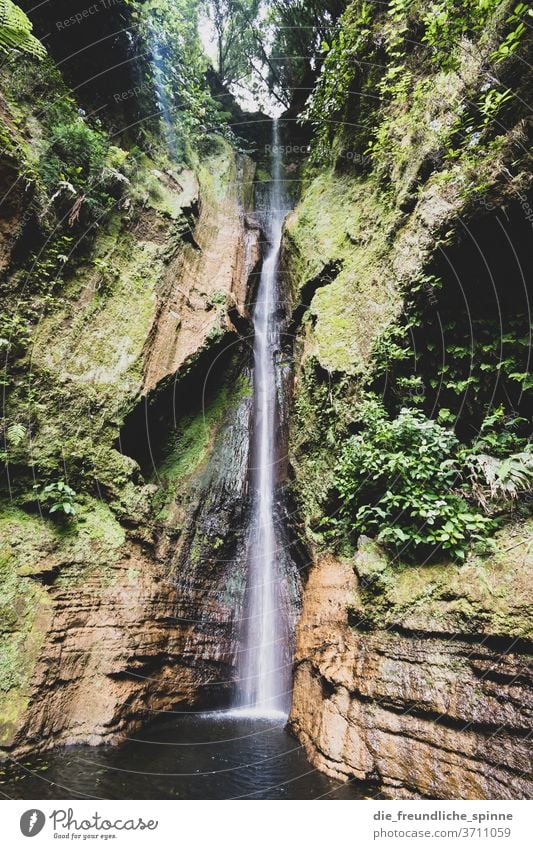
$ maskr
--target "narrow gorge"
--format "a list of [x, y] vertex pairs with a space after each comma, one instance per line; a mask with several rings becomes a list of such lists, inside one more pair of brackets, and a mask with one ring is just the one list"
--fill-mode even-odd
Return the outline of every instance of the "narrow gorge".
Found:
[[416, 1], [237, 4], [125, 0], [87, 17], [79, 0], [40, 5], [8, 0], [0, 6], [0, 257], [2, 385], [0, 527], [0, 789], [9, 798], [234, 798], [523, 799], [532, 795], [532, 528], [531, 236], [533, 213], [530, 142], [531, 24], [526, 4], [444, 0], [430, 6]]

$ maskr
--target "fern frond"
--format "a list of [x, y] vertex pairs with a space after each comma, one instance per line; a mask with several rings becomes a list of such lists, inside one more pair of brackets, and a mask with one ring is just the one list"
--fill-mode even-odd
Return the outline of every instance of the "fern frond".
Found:
[[470, 471], [471, 482], [477, 499], [486, 509], [490, 500], [514, 500], [523, 495], [530, 493], [533, 489], [533, 452], [526, 450], [511, 455], [503, 460], [484, 454], [470, 456], [467, 463]]
[[0, 53], [8, 53], [14, 50], [19, 51], [41, 61], [46, 55], [46, 49], [42, 44], [32, 33], [32, 24], [24, 12], [10, 0], [0, 0]]

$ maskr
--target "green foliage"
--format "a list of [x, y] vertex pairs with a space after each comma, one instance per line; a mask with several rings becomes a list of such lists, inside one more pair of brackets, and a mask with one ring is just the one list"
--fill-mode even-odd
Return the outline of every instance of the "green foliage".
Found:
[[470, 484], [477, 500], [488, 514], [510, 501], [514, 501], [533, 492], [533, 452], [529, 449], [509, 456], [503, 459], [485, 454], [470, 454], [465, 457], [465, 462], [470, 472]]
[[[514, 9], [512, 15], [507, 19], [507, 23], [512, 24], [513, 28], [506, 36], [498, 47], [494, 52], [492, 56], [493, 61], [498, 64], [512, 56], [519, 48], [523, 38], [527, 31], [527, 27], [531, 25], [531, 20], [533, 17], [533, 10], [525, 3], [520, 2]], [[529, 25], [527, 20], [529, 17]]]
[[207, 60], [200, 41], [198, 30], [198, 20], [201, 8], [195, 0], [175, 0], [171, 3], [161, 0], [134, 3], [134, 18], [137, 22], [141, 36], [150, 49], [152, 57], [153, 80], [157, 94], [163, 127], [170, 154], [180, 160], [187, 159], [189, 143], [195, 144], [204, 138], [207, 132], [227, 132], [227, 116], [213, 97], [206, 81]]
[[3, 419], [0, 423], [3, 431], [2, 447], [0, 447], [0, 463], [5, 464], [12, 460], [12, 454], [21, 448], [26, 440], [27, 432], [26, 427], [19, 422], [14, 422], [9, 425]]
[[[58, 124], [52, 128], [51, 138], [50, 155], [64, 161], [67, 169], [75, 167], [77, 174], [86, 179], [89, 174], [103, 168], [107, 152], [108, 143], [103, 133], [96, 132], [82, 118], [73, 121]], [[43, 167], [43, 173], [47, 175], [47, 168]]]
[[16, 50], [40, 61], [46, 56], [46, 50], [40, 41], [32, 35], [32, 25], [26, 14], [11, 0], [0, 0], [0, 53], [10, 53]]
[[40, 158], [39, 169], [47, 188], [61, 215], [68, 217], [68, 223], [71, 227], [78, 222], [85, 227], [98, 220], [116, 203], [128, 181], [124, 174], [110, 164], [115, 149], [110, 144], [107, 134], [97, 127], [91, 127], [81, 116], [67, 115], [50, 126], [49, 145]]
[[74, 237], [59, 231], [54, 239], [47, 243], [39, 253], [30, 255], [28, 265], [28, 278], [31, 282], [32, 291], [39, 294], [43, 297], [32, 299], [30, 306], [30, 311], [34, 318], [40, 318], [43, 312], [52, 301], [55, 287], [61, 282], [64, 271], [72, 255]]
[[488, 514], [514, 508], [518, 499], [530, 494], [533, 489], [533, 456], [529, 442], [520, 436], [520, 431], [528, 425], [527, 419], [506, 413], [505, 408], [501, 405], [484, 419], [476, 438], [470, 446], [465, 446], [459, 454], [469, 474], [469, 484], [476, 499]]
[[[530, 351], [530, 328], [527, 316], [518, 314], [506, 319], [503, 332], [498, 318], [460, 316], [443, 298], [437, 299], [442, 283], [425, 277], [422, 285], [426, 298], [420, 297], [420, 291], [414, 286], [402, 322], [389, 328], [380, 338], [374, 350], [374, 377], [372, 389], [385, 393], [387, 407], [394, 412], [402, 406], [417, 404], [430, 415], [435, 408], [448, 411], [454, 426], [458, 425], [466, 441], [475, 438], [479, 444], [479, 452], [493, 453], [497, 450], [504, 455], [523, 448], [527, 422], [517, 414], [509, 414], [505, 411], [525, 403], [531, 386], [531, 376], [528, 366]], [[483, 411], [493, 409], [484, 420]]]
[[[465, 134], [484, 134], [484, 141], [502, 130], [502, 114], [513, 95], [492, 72], [490, 88], [469, 93], [467, 101], [458, 96], [454, 110], [458, 115], [453, 127], [445, 113], [454, 105], [446, 102], [447, 92], [444, 75], [462, 75], [461, 66], [473, 56], [482, 57], [487, 66], [518, 50], [523, 40], [527, 10], [521, 3], [507, 22], [501, 20], [501, 0], [437, 0], [431, 3], [421, 3], [416, 0], [397, 0], [384, 4], [353, 0], [340, 18], [336, 34], [322, 45], [324, 56], [322, 69], [303, 115], [315, 128], [313, 151], [316, 162], [322, 149], [329, 144], [355, 144], [363, 156], [367, 155], [378, 176], [385, 178], [397, 167], [398, 171], [406, 170], [413, 155], [413, 145], [432, 144], [436, 149], [452, 147], [452, 139], [464, 144]], [[491, 56], [486, 34], [495, 26], [503, 41], [501, 48]], [[445, 99], [434, 84], [438, 79]], [[412, 145], [404, 144], [407, 137], [412, 139]], [[511, 33], [506, 32], [510, 23], [514, 28]]]
[[215, 69], [222, 83], [228, 87], [234, 84], [241, 85], [245, 80], [249, 82], [251, 77], [251, 71], [257, 55], [261, 53], [262, 44], [258, 18], [261, 4], [260, 0], [210, 0], [206, 3], [208, 15], [213, 25], [216, 43], [216, 56]]
[[337, 128], [338, 122], [342, 119], [344, 110], [349, 100], [351, 90], [356, 88], [355, 81], [361, 66], [360, 62], [370, 56], [373, 51], [373, 25], [375, 14], [375, 4], [366, 1], [352, 3], [340, 19], [337, 33], [328, 41], [322, 40], [322, 51], [325, 57], [320, 75], [300, 120], [310, 121], [317, 131], [314, 144], [315, 154], [323, 145], [328, 145]]
[[422, 41], [428, 45], [432, 62], [444, 70], [456, 70], [459, 64], [458, 47], [462, 38], [473, 39], [481, 33], [486, 25], [489, 18], [502, 0], [439, 0], [425, 6], [422, 15], [424, 30]]
[[375, 348], [375, 373], [382, 376], [370, 384], [383, 395], [391, 417], [386, 414], [383, 404], [366, 404], [360, 413], [362, 432], [344, 446], [336, 473], [336, 484], [340, 502], [340, 529], [377, 535], [378, 540], [393, 547], [398, 555], [429, 558], [440, 549], [459, 559], [463, 559], [470, 544], [480, 543], [494, 527], [493, 518], [524, 513], [523, 497], [532, 491], [533, 459], [526, 439], [528, 420], [512, 409], [528, 402], [525, 394], [530, 338], [527, 316], [506, 317], [503, 333], [499, 319], [470, 317], [464, 321], [438, 297], [443, 286], [441, 279], [426, 275], [412, 288], [402, 326], [395, 326], [384, 333]]
[[471, 454], [489, 454], [497, 458], [504, 458], [515, 452], [519, 452], [526, 448], [526, 441], [520, 434], [521, 430], [528, 425], [528, 420], [515, 414], [508, 414], [503, 405], [499, 405], [485, 417], [474, 440], [471, 445], [469, 450]]
[[26, 429], [23, 424], [18, 423], [14, 423], [7, 428], [7, 439], [8, 443], [14, 447], [20, 446], [26, 437]]
[[360, 413], [362, 428], [360, 433], [346, 441], [342, 448], [336, 470], [335, 486], [340, 499], [340, 522], [349, 532], [376, 535], [379, 542], [389, 546], [404, 558], [417, 556], [434, 557], [443, 551], [457, 559], [464, 559], [468, 543], [482, 542], [494, 523], [470, 506], [458, 492], [462, 471], [457, 458], [459, 443], [453, 433], [414, 409], [403, 408], [395, 419], [389, 419], [382, 405], [373, 398], [362, 405]]
[[268, 80], [270, 87], [279, 100], [288, 105], [295, 99], [300, 99], [302, 93], [314, 80], [336, 31], [336, 22], [346, 6], [345, 0], [272, 0], [267, 4], [269, 11], [266, 22], [268, 26], [271, 45], [268, 51]]
[[27, 347], [31, 334], [30, 326], [28, 320], [18, 312], [9, 315], [6, 311], [0, 314], [0, 352], [5, 367], [7, 355], [11, 358], [21, 355]]
[[75, 505], [76, 493], [68, 484], [63, 481], [58, 481], [42, 486], [37, 483], [34, 487], [39, 503], [46, 507], [49, 514], [57, 514], [63, 517], [72, 518], [76, 516], [76, 507]]
[[482, 115], [482, 125], [486, 126], [496, 119], [505, 103], [512, 99], [513, 95], [511, 89], [501, 91], [494, 88], [489, 88], [481, 97], [478, 106], [480, 114]]

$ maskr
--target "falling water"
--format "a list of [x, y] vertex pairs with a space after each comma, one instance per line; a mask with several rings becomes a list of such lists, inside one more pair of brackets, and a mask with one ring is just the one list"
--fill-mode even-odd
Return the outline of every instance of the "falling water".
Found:
[[254, 418], [251, 479], [252, 493], [251, 522], [248, 550], [249, 565], [244, 627], [239, 666], [238, 705], [261, 714], [287, 710], [290, 684], [290, 649], [291, 633], [286, 576], [284, 572], [283, 541], [276, 527], [277, 464], [279, 453], [277, 442], [278, 402], [277, 357], [280, 348], [278, 267], [283, 223], [285, 215], [281, 153], [278, 122], [273, 122], [272, 155], [272, 178], [264, 222], [268, 245], [263, 264], [253, 316], [254, 332]]

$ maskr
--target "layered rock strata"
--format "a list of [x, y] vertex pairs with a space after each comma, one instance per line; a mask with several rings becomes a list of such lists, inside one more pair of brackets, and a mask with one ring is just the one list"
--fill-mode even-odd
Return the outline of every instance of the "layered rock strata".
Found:
[[412, 567], [396, 579], [385, 558], [370, 542], [363, 543], [354, 562], [321, 556], [310, 572], [298, 634], [293, 702], [289, 725], [304, 745], [313, 763], [335, 779], [367, 781], [374, 791], [391, 798], [496, 799], [529, 798], [533, 790], [530, 695], [533, 672], [531, 636], [527, 626], [528, 592], [533, 566], [523, 526], [501, 541], [502, 549], [515, 545], [513, 552], [462, 566]]

